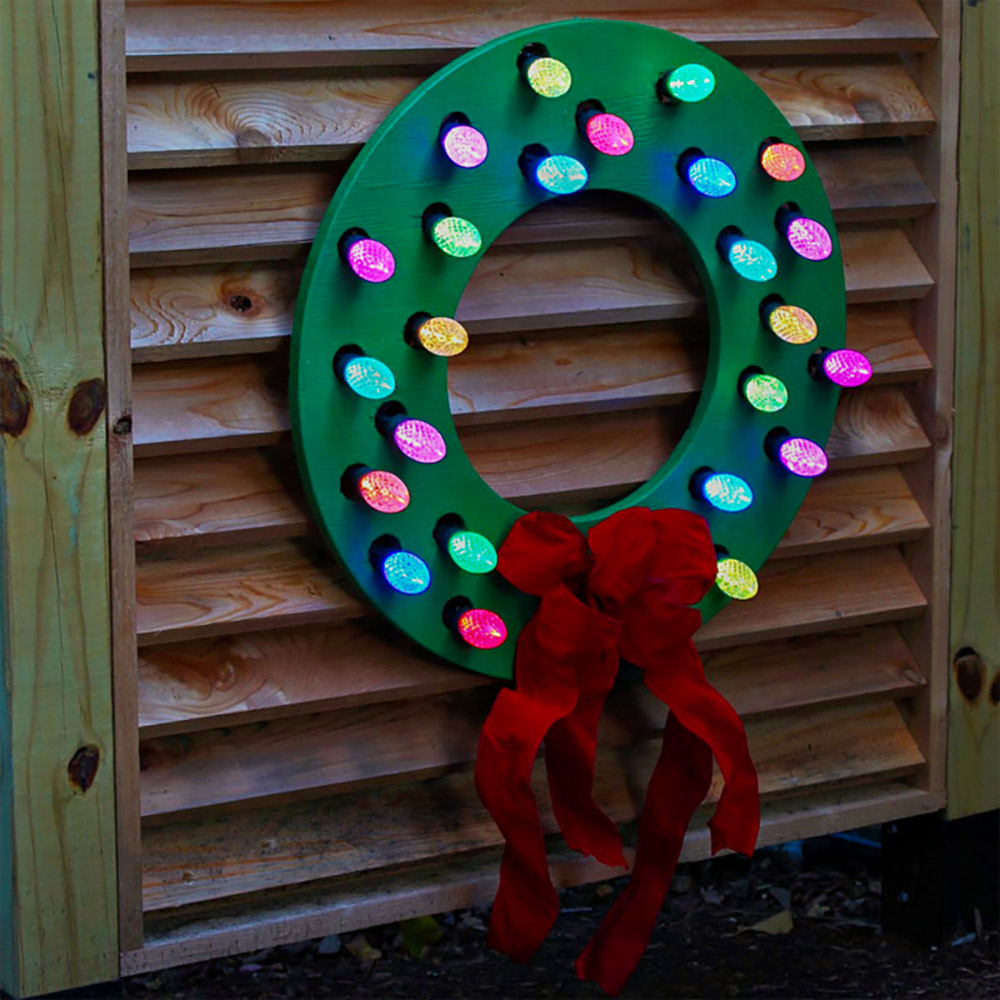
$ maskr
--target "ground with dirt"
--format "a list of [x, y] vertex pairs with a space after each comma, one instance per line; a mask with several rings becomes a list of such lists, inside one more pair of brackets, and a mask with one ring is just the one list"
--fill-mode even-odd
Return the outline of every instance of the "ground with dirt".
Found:
[[[734, 857], [681, 867], [646, 955], [622, 996], [644, 998], [891, 998], [914, 997], [981, 1000], [1000, 996], [1000, 949], [995, 929], [957, 924], [954, 937], [933, 948], [921, 948], [881, 932], [878, 851], [827, 843], [823, 849], [763, 851], [750, 863]], [[572, 963], [621, 886], [614, 882], [565, 891], [562, 912], [549, 939], [528, 967], [519, 965], [485, 947], [487, 911], [460, 911], [406, 926], [394, 925], [133, 978], [125, 983], [125, 997], [143, 1000], [154, 998], [251, 998], [348, 997], [356, 998], [599, 997], [597, 987], [575, 980]]]

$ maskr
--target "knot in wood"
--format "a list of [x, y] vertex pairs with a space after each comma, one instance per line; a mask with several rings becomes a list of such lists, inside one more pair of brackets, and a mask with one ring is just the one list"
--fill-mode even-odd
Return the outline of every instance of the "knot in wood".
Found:
[[67, 423], [73, 433], [81, 437], [91, 432], [103, 413], [106, 401], [106, 391], [103, 379], [95, 378], [79, 383], [74, 391], [69, 404], [67, 415]]
[[0, 358], [0, 432], [14, 437], [18, 436], [27, 428], [32, 407], [30, 394], [22, 379], [17, 363], [12, 358]]
[[84, 745], [75, 752], [69, 763], [67, 768], [71, 785], [83, 794], [93, 785], [100, 763], [100, 751], [98, 747], [93, 745]]

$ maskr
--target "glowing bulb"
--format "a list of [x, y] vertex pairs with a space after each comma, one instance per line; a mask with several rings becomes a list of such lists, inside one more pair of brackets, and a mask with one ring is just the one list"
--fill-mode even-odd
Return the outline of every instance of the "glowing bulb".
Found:
[[607, 155], [617, 156], [627, 154], [634, 147], [634, 138], [631, 128], [624, 119], [612, 114], [601, 112], [593, 115], [587, 122], [585, 129], [587, 139], [596, 150]]
[[810, 261], [820, 261], [832, 256], [832, 240], [828, 231], [818, 221], [799, 216], [792, 220], [785, 230], [786, 237], [793, 250], [800, 256]]
[[394, 375], [389, 367], [376, 359], [365, 356], [355, 356], [348, 359], [341, 369], [341, 377], [350, 389], [360, 396], [367, 399], [382, 399], [392, 394], [395, 389]]
[[735, 173], [723, 160], [701, 156], [689, 160], [683, 169], [689, 183], [701, 195], [712, 198], [722, 198], [732, 193], [737, 188], [737, 179]]
[[415, 595], [425, 592], [430, 585], [431, 575], [427, 564], [418, 556], [411, 552], [398, 550], [390, 553], [382, 560], [381, 571], [386, 582], [398, 592], [407, 595]]
[[454, 319], [447, 317], [432, 317], [423, 321], [417, 328], [417, 338], [422, 347], [430, 353], [442, 357], [451, 357], [459, 354], [468, 347], [469, 337], [464, 327]]
[[393, 429], [393, 440], [401, 452], [409, 458], [420, 463], [429, 464], [441, 461], [446, 456], [446, 445], [442, 436], [435, 427], [424, 421], [416, 419], [404, 419]]
[[528, 83], [534, 92], [540, 96], [548, 98], [556, 98], [565, 95], [570, 88], [572, 81], [571, 73], [568, 67], [561, 61], [548, 56], [541, 56], [532, 60], [527, 66], [525, 74]]
[[785, 182], [794, 181], [804, 174], [806, 164], [804, 156], [800, 150], [790, 144], [777, 142], [768, 144], [761, 153], [760, 163], [765, 172], [774, 180]]
[[448, 538], [447, 549], [449, 555], [457, 566], [464, 571], [475, 574], [488, 573], [496, 567], [498, 559], [495, 548], [489, 540], [479, 533], [466, 530], [457, 530]]
[[449, 159], [456, 165], [463, 168], [473, 168], [482, 164], [488, 156], [488, 145], [485, 137], [479, 130], [468, 124], [454, 124], [447, 128], [441, 138], [442, 148]]
[[357, 486], [358, 494], [372, 509], [382, 513], [399, 513], [409, 505], [410, 493], [404, 482], [398, 476], [383, 470], [370, 470], [359, 478]]
[[755, 240], [739, 237], [732, 240], [726, 253], [730, 264], [741, 277], [758, 282], [763, 282], [773, 279], [777, 273], [777, 263], [771, 251], [762, 244]]
[[469, 645], [479, 649], [491, 649], [499, 646], [506, 640], [507, 632], [505, 624], [500, 616], [486, 609], [470, 608], [459, 616], [456, 627], [459, 634]]
[[797, 437], [788, 437], [782, 441], [778, 448], [778, 458], [788, 471], [798, 476], [809, 478], [819, 476], [827, 470], [828, 460], [824, 450], [817, 444], [809, 439]]
[[815, 320], [807, 311], [797, 306], [781, 304], [770, 309], [767, 318], [768, 325], [774, 334], [787, 343], [799, 345], [811, 342], [817, 336], [818, 328]]
[[821, 367], [824, 374], [832, 382], [842, 387], [856, 387], [864, 384], [871, 378], [873, 369], [870, 362], [864, 355], [857, 351], [842, 349], [827, 353], [823, 358]]
[[482, 247], [482, 238], [476, 226], [467, 220], [454, 216], [443, 216], [433, 223], [430, 230], [431, 239], [440, 250], [452, 257], [463, 258], [474, 256]]
[[732, 557], [725, 557], [718, 560], [717, 567], [716, 585], [725, 595], [738, 600], [747, 600], [753, 598], [758, 592], [758, 582], [755, 572], [745, 563]]
[[780, 411], [788, 402], [788, 390], [782, 381], [776, 377], [761, 373], [750, 375], [744, 382], [742, 389], [745, 399], [758, 411], [770, 413]]
[[373, 239], [362, 237], [351, 242], [346, 251], [347, 262], [355, 274], [363, 280], [374, 283], [383, 282], [391, 278], [395, 270], [395, 262], [391, 251], [383, 244]]
[[753, 493], [748, 483], [740, 477], [729, 473], [707, 473], [698, 478], [697, 490], [700, 496], [720, 511], [737, 512], [749, 508], [753, 502]]
[[666, 89], [669, 95], [675, 100], [687, 103], [693, 103], [701, 101], [711, 95], [715, 88], [716, 80], [711, 70], [701, 64], [689, 63], [681, 66], [669, 73], [666, 82]]
[[534, 170], [536, 179], [540, 186], [552, 193], [558, 195], [572, 194], [582, 189], [588, 181], [588, 173], [583, 164], [571, 156], [559, 154], [547, 156], [540, 160]]

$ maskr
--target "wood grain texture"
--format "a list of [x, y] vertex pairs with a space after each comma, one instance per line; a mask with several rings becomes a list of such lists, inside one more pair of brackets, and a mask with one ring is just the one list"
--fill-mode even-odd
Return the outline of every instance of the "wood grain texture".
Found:
[[[647, 323], [565, 330], [557, 333], [499, 341], [474, 340], [465, 353], [449, 362], [450, 408], [459, 427], [690, 403], [700, 392], [706, 361], [707, 332], [702, 323]], [[274, 442], [290, 428], [285, 389], [286, 358], [280, 354], [143, 366], [136, 373], [136, 441], [141, 456]], [[917, 380], [927, 373], [930, 365], [901, 312], [895, 307], [873, 306], [849, 310], [847, 344], [869, 356], [874, 367], [873, 386]]]
[[[347, 159], [357, 152], [387, 115], [428, 74], [368, 66], [354, 69], [306, 69], [276, 73], [231, 73], [208, 80], [183, 74], [132, 76], [128, 88], [128, 160], [130, 169], [170, 168], [271, 162]], [[827, 59], [820, 63], [784, 62], [742, 65], [746, 73], [774, 102], [804, 140], [835, 140], [923, 134], [931, 130], [935, 118], [899, 60], [874, 57], [862, 65]]]
[[[341, 164], [323, 168], [277, 167], [163, 171], [133, 175], [129, 193], [129, 245], [133, 267], [271, 259], [305, 254], [343, 172]], [[888, 141], [864, 144], [842, 143], [814, 148], [810, 153], [838, 222], [903, 219], [929, 212], [934, 200], [902, 144]], [[565, 205], [550, 203], [545, 212], [535, 213], [506, 230], [500, 243], [551, 242], [569, 238], [588, 239], [663, 231], [666, 227], [653, 213], [641, 212], [621, 196], [606, 200], [597, 195]], [[576, 207], [579, 202], [596, 208], [596, 218]]]
[[[341, 623], [368, 615], [367, 608], [342, 586], [341, 577], [317, 541], [279, 541], [247, 549], [212, 548], [174, 557], [140, 561], [137, 573], [137, 629], [140, 646], [308, 623]], [[732, 603], [702, 629], [702, 637], [716, 644], [770, 638], [817, 630], [817, 625], [830, 621], [837, 627], [908, 617], [923, 608], [925, 601], [893, 548], [875, 548], [837, 554], [776, 560], [762, 571], [772, 590], [745, 605]], [[869, 595], [857, 592], [856, 582], [846, 585], [853, 564], [884, 575], [886, 591], [866, 604]], [[795, 594], [795, 587], [817, 588], [815, 593]], [[792, 607], [778, 607], [778, 600], [788, 600]], [[740, 623], [734, 633], [730, 622]]]
[[[420, 914], [445, 912], [471, 906], [488, 906], [497, 889], [498, 852], [485, 851], [413, 868], [378, 870], [373, 873], [236, 897], [213, 905], [149, 913], [146, 948], [122, 955], [123, 974], [145, 973], [164, 967], [393, 922]], [[824, 835], [843, 829], [881, 823], [941, 809], [944, 796], [928, 794], [901, 781], [875, 781], [869, 785], [836, 786], [795, 797], [781, 797], [763, 804], [759, 846]], [[548, 853], [554, 883], [560, 887], [613, 878], [618, 872], [554, 846]], [[705, 814], [696, 815], [681, 856], [685, 862], [709, 858], [710, 846]]]
[[[309, 717], [143, 740], [143, 817], [152, 824], [205, 809], [270, 802], [420, 781], [472, 766], [481, 729], [496, 692], [486, 689], [466, 693], [338, 711]], [[733, 705], [746, 719], [751, 752], [757, 765], [774, 762], [776, 779], [786, 790], [880, 774], [896, 776], [917, 766], [923, 760], [892, 702], [881, 701], [868, 705], [809, 708], [755, 719], [751, 706]], [[632, 818], [628, 802], [638, 789], [644, 789], [660, 748], [659, 734], [666, 716], [665, 707], [640, 687], [615, 691], [601, 719], [595, 795], [603, 803], [618, 799], [610, 814], [618, 821]], [[876, 744], [872, 758], [881, 764], [873, 769], [862, 746]], [[721, 776], [716, 776], [710, 796], [716, 799], [721, 789]]]
[[962, 87], [959, 162], [959, 222], [955, 381], [955, 422], [952, 507], [951, 627], [950, 646], [952, 665], [948, 718], [948, 817], [956, 818], [1000, 807], [1000, 645], [1000, 519], [996, 499], [1000, 493], [1000, 408], [995, 397], [1000, 380], [1000, 297], [995, 264], [1000, 257], [1000, 191], [995, 166], [1000, 160], [1000, 107], [997, 100], [1000, 76], [995, 54], [1000, 44], [1000, 5], [963, 6]]
[[[174, 735], [236, 723], [248, 723], [369, 704], [423, 697], [494, 685], [492, 679], [443, 664], [380, 633], [376, 623], [337, 626], [313, 626], [147, 647], [139, 662], [142, 737]], [[923, 682], [894, 626], [872, 626], [852, 631], [774, 642], [765, 647], [737, 647], [702, 654], [708, 677], [728, 696], [763, 709], [772, 692], [785, 709], [801, 705], [841, 702], [887, 692], [895, 696], [915, 692]]]
[[[500, 833], [479, 800], [468, 770], [429, 782], [362, 791], [344, 799], [336, 797], [286, 806], [278, 817], [268, 810], [253, 809], [236, 816], [214, 817], [147, 829], [144, 907], [150, 911], [416, 862], [502, 846]], [[919, 755], [895, 708], [884, 704], [852, 709], [810, 709], [794, 722], [787, 715], [777, 719], [750, 721], [748, 735], [764, 801], [794, 792], [801, 794], [849, 781], [897, 776], [919, 764]], [[643, 793], [658, 747], [654, 741], [631, 748], [626, 755], [599, 754], [594, 796], [616, 822], [628, 822], [641, 811]], [[558, 833], [545, 790], [544, 770], [538, 765], [534, 779], [544, 833]], [[707, 797], [701, 821], [722, 790], [717, 779]], [[849, 740], [864, 734], [850, 762]], [[663, 713], [650, 704], [650, 724]], [[810, 722], [818, 732], [808, 733]]]
[[[696, 314], [702, 301], [655, 252], [656, 243], [637, 239], [597, 244], [496, 248], [487, 252], [464, 292], [457, 315], [473, 335], [546, 330], [587, 325], [684, 318]], [[288, 342], [301, 268], [296, 262], [135, 270], [132, 276], [132, 343], [135, 361], [156, 361], [216, 355], [269, 352]], [[849, 303], [889, 302], [924, 297], [934, 284], [904, 232], [898, 227], [859, 226], [840, 230]]]
[[[179, 6], [166, 0], [133, 0], [129, 5], [127, 52], [130, 71], [398, 64], [442, 64], [486, 41], [535, 24], [575, 17], [606, 16], [608, 7], [594, 0], [551, 0], [529, 7], [508, 0], [492, 5], [489, 18], [482, 17], [482, 7], [464, 0], [431, 0], [416, 7], [398, 0], [380, 3], [375, 21], [371, 5], [354, 0], [338, 3], [335, 15], [321, 5], [301, 0], [253, 0], [233, 16], [233, 5], [227, 0], [197, 0]], [[676, 31], [727, 55], [843, 52], [894, 52], [930, 49], [936, 35], [916, 0], [811, 0], [791, 6], [776, 0], [748, 3], [732, 0], [709, 7], [693, 6], [684, 0], [635, 0], [626, 10], [614, 9], [614, 16]]]
[[134, 616], [135, 568], [132, 424], [132, 367], [129, 340], [129, 264], [127, 252], [127, 194], [124, 39], [124, 0], [101, 0], [98, 8], [101, 64], [102, 185], [106, 375], [107, 391], [110, 591], [112, 636], [118, 886], [119, 948], [125, 951], [142, 945], [141, 876], [141, 838], [138, 789], [139, 779], [135, 627]]
[[101, 144], [98, 19], [95, 0], [13, 0], [0, 10], [0, 345], [0, 369], [3, 446], [0, 455], [0, 529], [2, 672], [0, 687], [0, 988], [24, 997], [107, 980], [118, 975], [118, 924], [115, 843], [115, 780], [108, 544], [108, 498], [102, 253]]

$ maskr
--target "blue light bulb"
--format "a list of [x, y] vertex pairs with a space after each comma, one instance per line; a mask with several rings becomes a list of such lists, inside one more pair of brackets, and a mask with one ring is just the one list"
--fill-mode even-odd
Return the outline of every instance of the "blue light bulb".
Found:
[[580, 190], [587, 184], [588, 174], [584, 165], [573, 157], [562, 154], [546, 156], [538, 162], [534, 169], [535, 177], [539, 185], [549, 192], [559, 195], [571, 194]]
[[401, 550], [397, 550], [390, 553], [382, 560], [381, 569], [385, 581], [398, 592], [405, 595], [415, 595], [423, 593], [430, 586], [431, 576], [428, 566], [420, 557], [413, 553]]
[[735, 173], [724, 161], [712, 157], [700, 156], [690, 159], [684, 166], [684, 172], [689, 183], [699, 194], [711, 198], [721, 198], [727, 196], [737, 189], [737, 179]]
[[749, 508], [753, 502], [753, 493], [748, 483], [740, 477], [729, 473], [711, 473], [703, 477], [699, 484], [699, 493], [704, 499], [718, 510], [726, 512], [737, 512]]

